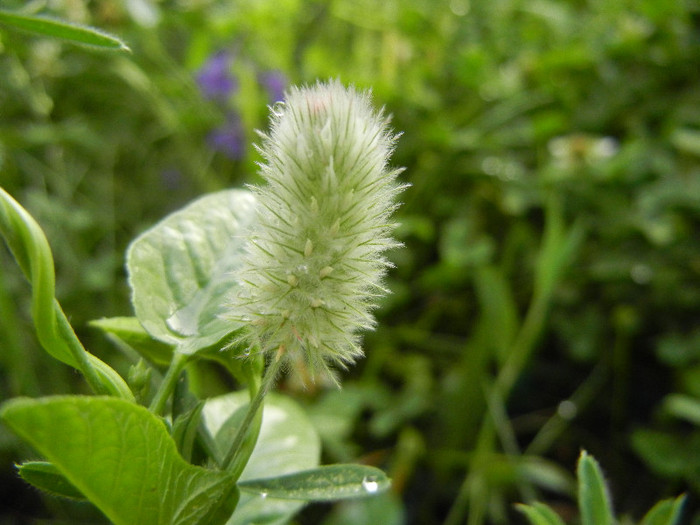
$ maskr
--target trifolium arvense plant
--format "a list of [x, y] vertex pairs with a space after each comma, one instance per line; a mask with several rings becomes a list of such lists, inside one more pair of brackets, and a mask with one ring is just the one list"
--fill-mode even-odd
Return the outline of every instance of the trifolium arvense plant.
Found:
[[373, 328], [375, 321], [372, 314], [377, 298], [387, 293], [382, 281], [390, 265], [383, 253], [399, 244], [391, 237], [395, 227], [391, 215], [397, 206], [396, 196], [404, 187], [396, 179], [401, 170], [389, 167], [389, 159], [398, 136], [390, 130], [386, 116], [373, 108], [369, 94], [333, 81], [306, 87], [293, 87], [287, 94], [285, 101], [271, 108], [270, 131], [262, 136], [260, 173], [265, 183], [252, 188], [257, 198], [256, 219], [247, 241], [246, 255], [238, 274], [241, 289], [231, 303], [231, 316], [249, 326], [236, 342], [246, 344], [251, 350], [275, 355], [291, 368], [306, 365], [312, 374], [331, 373], [337, 367], [346, 367], [362, 355], [360, 336], [362, 331]]

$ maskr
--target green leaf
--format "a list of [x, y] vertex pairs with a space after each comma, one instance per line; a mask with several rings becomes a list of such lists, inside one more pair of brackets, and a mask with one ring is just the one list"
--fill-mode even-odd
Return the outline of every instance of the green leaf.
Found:
[[557, 464], [538, 456], [523, 455], [517, 463], [519, 474], [528, 481], [539, 487], [562, 494], [574, 496], [576, 492], [576, 485], [575, 481], [570, 473]]
[[700, 400], [694, 397], [682, 394], [670, 394], [663, 399], [663, 407], [665, 411], [674, 416], [687, 421], [696, 426], [700, 426]]
[[526, 516], [532, 525], [565, 525], [561, 517], [548, 506], [542, 503], [537, 502], [532, 505], [518, 504], [515, 507]]
[[89, 325], [97, 328], [114, 337], [119, 341], [126, 344], [146, 359], [154, 364], [165, 366], [169, 365], [172, 359], [173, 351], [173, 347], [160, 341], [156, 340], [142, 327], [137, 318], [133, 317], [115, 317], [111, 318], [106, 318], [90, 321]]
[[325, 466], [277, 477], [250, 480], [239, 483], [239, 488], [244, 491], [255, 493], [263, 497], [308, 501], [330, 501], [375, 495], [385, 491], [390, 487], [391, 482], [384, 472], [374, 467], [350, 464], [338, 464]]
[[668, 499], [658, 502], [643, 518], [640, 525], [676, 525], [679, 521], [681, 517], [683, 505], [685, 501], [685, 495], [681, 495], [675, 499]]
[[35, 487], [52, 495], [72, 499], [85, 500], [85, 496], [69, 481], [59, 471], [52, 463], [41, 461], [27, 461], [18, 466], [18, 473], [24, 480]]
[[599, 465], [596, 460], [585, 451], [582, 451], [578, 463], [577, 472], [579, 492], [578, 499], [582, 525], [613, 525], [615, 521], [607, 488]]
[[37, 336], [44, 349], [55, 358], [68, 365], [79, 368], [80, 364], [65, 341], [59, 336], [56, 317], [54, 263], [52, 253], [44, 232], [34, 218], [11, 196], [4, 189], [0, 188], [0, 232], [21, 270], [32, 286], [32, 315], [36, 328]]
[[39, 34], [67, 40], [75, 43], [107, 49], [126, 51], [130, 51], [129, 47], [119, 38], [92, 27], [83, 26], [60, 20], [43, 16], [26, 16], [0, 10], [0, 24], [17, 28]]
[[127, 255], [127, 267], [136, 317], [151, 336], [163, 342], [178, 346], [181, 352], [191, 354], [216, 343], [242, 326], [227, 318], [227, 302], [237, 286], [234, 270], [238, 267], [243, 250], [242, 236], [254, 217], [254, 197], [250, 192], [239, 190], [227, 190], [202, 197], [181, 210], [175, 212], [141, 235], [130, 245]]
[[6, 402], [0, 411], [0, 418], [14, 431], [48, 459], [71, 484], [106, 515], [116, 525], [186, 525], [211, 523], [210, 514], [220, 505], [234, 497], [236, 489], [231, 477], [223, 472], [211, 471], [188, 464], [177, 454], [176, 448], [163, 423], [143, 407], [116, 398], [68, 396], [34, 399], [16, 399]]
[[[283, 475], [316, 467], [319, 463], [320, 453], [320, 441], [314, 428], [303, 410], [293, 400], [272, 392], [265, 397], [261, 430], [253, 454], [241, 475], [240, 481]], [[208, 400], [205, 405], [202, 416], [205, 425], [224, 455], [237, 428], [235, 424], [241, 421], [240, 412], [246, 408], [249, 400], [247, 392], [236, 392]], [[303, 506], [303, 502], [277, 499], [270, 497], [264, 498], [251, 493], [241, 492], [239, 504], [227, 525], [251, 525], [261, 523], [268, 525], [285, 523]]]
[[564, 272], [573, 259], [576, 253], [582, 244], [585, 234], [585, 230], [581, 221], [577, 221], [567, 229], [559, 196], [551, 195], [547, 202], [546, 209], [546, 222], [539, 254], [535, 271], [535, 293], [542, 297], [550, 297]]
[[81, 371], [95, 393], [108, 393], [133, 401], [133, 396], [125, 382], [113, 369], [93, 355], [88, 353], [78, 339], [55, 297], [55, 281], [53, 257], [46, 237], [40, 226], [27, 211], [0, 186], [0, 232], [21, 269], [32, 286], [32, 315], [38, 339], [45, 350], [55, 358]]
[[487, 339], [499, 358], [504, 360], [511, 347], [519, 325], [517, 305], [514, 297], [503, 271], [494, 266], [485, 265], [476, 269], [474, 283], [481, 307], [484, 329], [488, 332]]
[[696, 452], [700, 446], [700, 434], [694, 433], [687, 435], [682, 435], [646, 429], [640, 429], [633, 432], [632, 437], [632, 446], [650, 468], [663, 476], [672, 478], [686, 476], [693, 477], [700, 467], [700, 458]]
[[700, 131], [690, 128], [678, 128], [673, 131], [670, 138], [673, 145], [681, 151], [695, 155], [700, 157]]

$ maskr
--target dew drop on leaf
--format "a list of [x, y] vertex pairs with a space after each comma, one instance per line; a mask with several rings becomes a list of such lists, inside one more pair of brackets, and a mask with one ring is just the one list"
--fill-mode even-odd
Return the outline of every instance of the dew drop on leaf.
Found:
[[367, 476], [362, 481], [362, 486], [364, 490], [368, 493], [376, 493], [379, 487], [377, 480], [372, 476]]

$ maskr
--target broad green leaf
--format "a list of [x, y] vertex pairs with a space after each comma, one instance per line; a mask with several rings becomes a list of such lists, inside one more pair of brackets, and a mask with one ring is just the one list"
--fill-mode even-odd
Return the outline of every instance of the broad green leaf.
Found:
[[391, 482], [384, 472], [374, 467], [350, 464], [338, 464], [320, 467], [277, 477], [270, 477], [239, 482], [239, 488], [244, 491], [255, 493], [262, 497], [308, 501], [330, 501], [375, 495], [385, 491], [390, 487]]
[[586, 452], [582, 451], [577, 465], [578, 488], [579, 492], [578, 499], [582, 525], [613, 525], [615, 521], [607, 488], [599, 465], [595, 459]]
[[182, 209], [170, 215], [141, 235], [130, 245], [127, 255], [127, 264], [133, 304], [137, 318], [149, 334], [160, 341], [179, 347], [179, 351], [190, 354], [216, 343], [242, 326], [227, 317], [227, 303], [237, 286], [235, 275], [243, 250], [242, 237], [254, 217], [254, 198], [251, 193], [243, 190], [227, 190], [204, 196]]
[[[316, 432], [305, 413], [293, 400], [271, 392], [265, 399], [261, 429], [255, 449], [241, 476], [240, 481], [266, 477], [279, 476], [316, 467], [319, 463], [320, 453], [320, 441]], [[268, 525], [285, 523], [303, 506], [303, 502], [272, 498], [241, 492], [239, 504], [227, 525], [250, 525], [261, 523]], [[208, 400], [203, 411], [203, 421], [224, 455], [235, 431], [235, 423], [242, 419], [235, 414], [240, 410], [244, 410], [249, 400], [247, 392], [237, 392]]]
[[681, 517], [683, 505], [685, 501], [685, 495], [681, 495], [675, 499], [668, 499], [658, 502], [643, 518], [640, 525], [676, 525], [679, 521]]
[[169, 365], [172, 359], [173, 351], [173, 347], [160, 341], [156, 340], [142, 327], [137, 318], [133, 317], [115, 317], [113, 318], [106, 318], [90, 321], [89, 325], [97, 328], [109, 335], [126, 344], [145, 358], [155, 364], [165, 366]]
[[526, 516], [531, 524], [532, 525], [565, 525], [561, 517], [548, 506], [542, 503], [537, 502], [532, 505], [517, 504], [516, 508]]
[[16, 399], [6, 402], [0, 411], [0, 417], [9, 427], [49, 460], [68, 481], [116, 525], [174, 525], [211, 524], [210, 515], [215, 509], [215, 505], [234, 498], [236, 489], [231, 477], [223, 472], [208, 470], [188, 464], [179, 456], [164, 424], [155, 416], [142, 407], [116, 398], [68, 396], [34, 399]]
[[114, 36], [95, 28], [80, 25], [44, 16], [27, 16], [0, 10], [0, 24], [43, 35], [62, 39], [85, 45], [114, 50], [130, 51], [127, 45], [121, 40]]
[[27, 461], [18, 466], [18, 473], [24, 480], [39, 489], [55, 496], [81, 500], [85, 500], [85, 496], [66, 479], [52, 463], [41, 461]]

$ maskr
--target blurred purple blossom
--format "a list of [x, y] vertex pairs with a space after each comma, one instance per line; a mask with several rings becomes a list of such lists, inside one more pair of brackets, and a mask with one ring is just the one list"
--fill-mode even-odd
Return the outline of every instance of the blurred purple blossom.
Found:
[[271, 70], [263, 72], [258, 75], [258, 81], [267, 91], [271, 104], [280, 101], [284, 100], [284, 93], [288, 83], [286, 76], [280, 70]]
[[245, 139], [243, 127], [238, 117], [232, 114], [227, 119], [225, 124], [209, 133], [207, 137], [207, 142], [212, 149], [222, 153], [232, 160], [239, 160], [244, 156], [245, 150]]
[[199, 70], [196, 77], [197, 82], [204, 96], [209, 99], [227, 99], [238, 86], [237, 82], [231, 71], [232, 55], [226, 51], [220, 51], [212, 56]]

